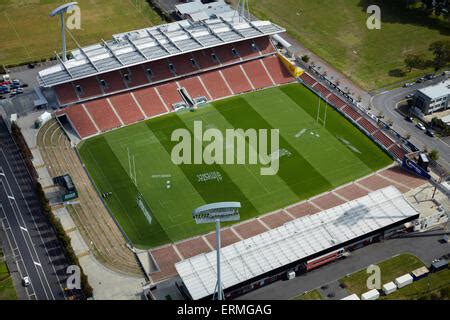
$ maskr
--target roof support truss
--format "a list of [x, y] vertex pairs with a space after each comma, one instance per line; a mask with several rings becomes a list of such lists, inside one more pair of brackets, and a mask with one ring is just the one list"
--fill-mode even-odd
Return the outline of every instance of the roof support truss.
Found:
[[125, 65], [120, 59], [114, 52], [106, 42], [102, 39], [103, 44], [105, 48], [109, 51], [116, 60], [123, 66]]

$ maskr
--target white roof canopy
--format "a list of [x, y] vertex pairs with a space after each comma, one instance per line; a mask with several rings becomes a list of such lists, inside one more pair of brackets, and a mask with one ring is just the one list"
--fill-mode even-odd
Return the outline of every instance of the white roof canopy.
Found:
[[58, 58], [58, 65], [40, 71], [38, 77], [39, 84], [44, 87], [51, 87], [65, 83], [132, 66], [204, 49], [237, 42], [280, 33], [286, 30], [268, 21], [247, 21], [243, 23], [243, 17], [223, 14], [203, 21], [196, 21], [184, 20], [162, 25], [114, 35], [112, 40], [73, 50], [71, 59], [65, 62]]
[[[280, 227], [234, 244], [222, 249], [222, 278], [224, 289], [229, 288], [238, 284], [328, 249], [418, 215], [415, 209], [405, 200], [400, 192], [395, 187], [389, 187], [370, 194], [364, 197], [313, 215], [307, 216], [291, 221]], [[177, 271], [194, 300], [203, 298], [213, 294], [216, 282], [216, 251], [205, 253], [180, 262], [175, 265]]]

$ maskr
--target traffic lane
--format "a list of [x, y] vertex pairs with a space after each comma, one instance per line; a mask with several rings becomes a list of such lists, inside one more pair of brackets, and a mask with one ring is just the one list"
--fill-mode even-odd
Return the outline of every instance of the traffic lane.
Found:
[[409, 134], [411, 135], [411, 142], [421, 148], [427, 147], [430, 150], [435, 149], [439, 151], [440, 155], [440, 163], [448, 169], [450, 160], [450, 148], [444, 141], [437, 137], [434, 138], [427, 135], [412, 123], [405, 120], [403, 116], [396, 109], [397, 104], [405, 99], [405, 95], [409, 92], [413, 92], [415, 91], [405, 91], [406, 87], [401, 89], [398, 89], [391, 92], [386, 92], [374, 97], [372, 101], [373, 106], [378, 110], [382, 112], [394, 121], [393, 128], [397, 131], [404, 135]]
[[[18, 281], [20, 286], [22, 285], [21, 282], [24, 276], [28, 274], [26, 271], [25, 265], [20, 252], [19, 248], [17, 247], [14, 235], [6, 218], [6, 214], [5, 213], [0, 199], [0, 228], [2, 228], [3, 234], [4, 251], [7, 252], [9, 251], [10, 259], [12, 260], [13, 266], [9, 265], [9, 271], [13, 277], [13, 273], [17, 272], [19, 277]], [[32, 285], [27, 287], [16, 288], [18, 295], [20, 295], [19, 299], [32, 299], [37, 300]], [[6, 260], [9, 258], [5, 256]], [[22, 290], [24, 294], [22, 292], [18, 292]], [[1, 185], [1, 179], [0, 182]]]
[[[8, 161], [4, 152], [2, 150], [2, 154], [7, 163], [7, 170], [11, 178], [11, 183], [23, 224], [27, 226], [28, 232], [32, 240], [35, 245], [34, 249], [37, 255], [37, 259], [41, 266], [45, 275], [45, 281], [51, 290], [50, 295], [51, 299], [65, 299], [63, 287], [65, 283], [67, 264], [64, 255], [51, 227], [42, 215], [36, 215], [42, 218], [37, 222], [32, 212], [41, 213], [41, 210], [30, 185], [31, 181], [25, 181], [21, 184], [17, 181], [17, 176], [22, 179], [27, 176], [26, 168], [22, 167], [14, 167], [17, 160], [12, 160]], [[24, 195], [21, 185], [26, 185], [28, 196], [28, 200]], [[29, 204], [33, 207], [31, 209], [28, 204], [30, 195], [34, 200]], [[45, 242], [42, 235], [48, 240]]]
[[[13, 160], [9, 162], [14, 170], [14, 177], [20, 187], [20, 191], [19, 195], [23, 200], [19, 201], [19, 205], [24, 213], [24, 218], [25, 222], [30, 228], [29, 230], [41, 258], [46, 274], [50, 276], [49, 279], [50, 283], [55, 286], [54, 290], [60, 298], [64, 298], [63, 289], [67, 275], [66, 273], [68, 265], [64, 253], [50, 224], [43, 214], [41, 209], [40, 204], [37, 200], [35, 192], [31, 185], [31, 181], [25, 167], [21, 167], [15, 168]], [[37, 214], [30, 214], [33, 212]]]
[[2, 206], [2, 213], [6, 219], [12, 232], [15, 244], [19, 251], [21, 259], [24, 265], [23, 276], [30, 276], [32, 290], [35, 294], [37, 299], [49, 299], [45, 285], [42, 280], [42, 277], [35, 262], [31, 249], [34, 244], [30, 243], [30, 239], [25, 236], [22, 226], [18, 219], [12, 204], [11, 203], [11, 198], [12, 196], [6, 188], [4, 176], [2, 176], [1, 179], [2, 188], [0, 198], [0, 202]]

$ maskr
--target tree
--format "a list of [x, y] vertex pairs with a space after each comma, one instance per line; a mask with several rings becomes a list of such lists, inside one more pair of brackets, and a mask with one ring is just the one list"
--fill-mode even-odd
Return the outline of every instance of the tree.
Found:
[[449, 63], [450, 63], [450, 41], [446, 40], [440, 40], [442, 41], [437, 41], [432, 43], [430, 46], [429, 50], [433, 53], [434, 57], [433, 63], [436, 70], [437, 70], [445, 66]]
[[311, 58], [307, 55], [303, 55], [301, 58], [303, 62], [308, 63], [310, 59]]
[[405, 59], [404, 62], [406, 67], [409, 68], [409, 72], [413, 71], [411, 70], [414, 69], [423, 69], [426, 67], [427, 63], [426, 58], [425, 59], [424, 55], [414, 54], [408, 54]]
[[430, 151], [428, 154], [429, 158], [434, 161], [437, 161], [439, 158], [439, 151], [438, 151], [434, 149], [435, 150]]

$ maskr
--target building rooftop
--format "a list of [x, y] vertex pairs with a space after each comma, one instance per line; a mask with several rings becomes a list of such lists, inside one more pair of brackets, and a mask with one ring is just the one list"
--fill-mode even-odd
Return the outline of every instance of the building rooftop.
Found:
[[192, 18], [196, 15], [201, 13], [203, 17], [204, 16], [210, 17], [213, 15], [220, 15], [224, 14], [228, 15], [232, 14], [236, 14], [235, 10], [222, 0], [214, 2], [202, 4], [201, 0], [196, 0], [196, 1], [180, 4], [175, 6], [176, 11], [183, 17], [187, 17], [188, 16]]
[[445, 81], [444, 81], [434, 85], [421, 89], [417, 90], [420, 92], [424, 95], [428, 97], [432, 100], [446, 95], [450, 95], [450, 79]]
[[113, 35], [113, 39], [72, 51], [72, 58], [65, 62], [59, 59], [59, 64], [39, 72], [38, 79], [41, 86], [48, 87], [128, 67], [169, 57], [244, 40], [277, 34], [286, 30], [268, 21], [249, 21], [238, 15], [226, 15], [224, 16], [215, 16], [206, 20], [198, 21], [184, 20], [162, 25]]
[[[394, 187], [389, 187], [369, 194], [364, 197], [313, 215], [303, 217], [287, 223], [280, 227], [231, 245], [222, 249], [222, 279], [224, 289], [229, 288], [251, 279], [328, 249], [332, 249], [352, 240], [370, 233], [400, 222], [413, 219], [418, 213], [403, 197], [401, 193]], [[175, 266], [178, 273], [193, 299], [197, 300], [212, 295], [214, 291], [216, 282], [216, 250], [179, 262]]]

